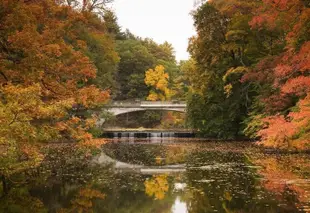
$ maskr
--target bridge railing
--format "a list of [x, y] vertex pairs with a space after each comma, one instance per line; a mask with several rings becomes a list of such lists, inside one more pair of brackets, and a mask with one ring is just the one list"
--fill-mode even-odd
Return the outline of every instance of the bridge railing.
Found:
[[165, 106], [178, 107], [182, 107], [186, 106], [186, 102], [185, 102], [173, 100], [171, 101], [114, 101], [108, 104], [107, 107], [135, 107], [133, 106], [140, 107], [160, 107]]

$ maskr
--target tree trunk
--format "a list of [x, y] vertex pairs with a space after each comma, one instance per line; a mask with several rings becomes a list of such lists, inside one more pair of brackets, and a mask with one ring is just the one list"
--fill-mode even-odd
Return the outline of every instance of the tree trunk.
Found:
[[1, 175], [2, 186], [3, 190], [3, 195], [9, 194], [8, 193], [8, 185], [6, 179], [4, 175]]

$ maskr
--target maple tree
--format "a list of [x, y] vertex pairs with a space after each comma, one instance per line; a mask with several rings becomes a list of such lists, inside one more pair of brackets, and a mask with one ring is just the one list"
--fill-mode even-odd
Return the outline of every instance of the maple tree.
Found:
[[298, 0], [290, 1], [270, 1], [266, 0], [261, 6], [257, 8], [257, 15], [253, 17], [250, 23], [253, 29], [263, 29], [272, 30], [277, 29], [283, 33], [285, 47], [279, 54], [269, 57], [269, 60], [262, 60], [256, 72], [253, 72], [254, 76], [265, 72], [260, 68], [269, 63], [270, 74], [271, 78], [270, 87], [275, 91], [267, 96], [263, 95], [262, 98], [267, 108], [274, 108], [273, 112], [264, 114], [266, 118], [262, 119], [266, 122], [265, 128], [258, 133], [263, 137], [264, 144], [269, 146], [280, 147], [298, 148], [300, 149], [309, 147], [309, 119], [308, 109], [310, 82], [308, 77], [310, 68], [310, 47], [309, 36], [310, 28], [309, 24], [310, 18], [310, 10], [307, 4], [303, 1]]
[[87, 117], [79, 115], [79, 111], [101, 106], [106, 103], [110, 95], [110, 91], [99, 89], [96, 77], [101, 75], [103, 71], [89, 54], [91, 42], [81, 35], [79, 26], [88, 26], [87, 34], [97, 41], [97, 47], [106, 50], [103, 58], [112, 64], [117, 62], [117, 54], [110, 48], [109, 52], [104, 47], [106, 40], [97, 37], [104, 34], [104, 29], [98, 25], [100, 19], [87, 12], [82, 13], [75, 9], [56, 2], [52, 0], [42, 1], [4, 1], [0, 2], [1, 13], [0, 40], [0, 120], [1, 124], [0, 131], [0, 142], [4, 149], [1, 158], [2, 169], [1, 174], [8, 175], [14, 167], [17, 170], [27, 167], [26, 162], [33, 162], [34, 166], [43, 158], [39, 153], [37, 147], [38, 142], [46, 142], [64, 140], [90, 141], [92, 137], [87, 131], [95, 124], [96, 117]]
[[[305, 185], [302, 186], [298, 183], [293, 181], [289, 185], [286, 180], [296, 180], [304, 176], [304, 172], [309, 170], [309, 158], [305, 156], [301, 155], [294, 156], [290, 155], [282, 155], [284, 156], [277, 155], [277, 158], [273, 155], [267, 155], [260, 153], [253, 153], [250, 158], [251, 162], [259, 166], [258, 173], [264, 177], [263, 186], [269, 191], [278, 193], [277, 199], [281, 199], [285, 200], [285, 194], [284, 192], [288, 189], [293, 192], [296, 197], [295, 199], [298, 201], [298, 206], [302, 206], [303, 204], [308, 202], [307, 195], [309, 186]], [[298, 166], [299, 170], [294, 169]]]

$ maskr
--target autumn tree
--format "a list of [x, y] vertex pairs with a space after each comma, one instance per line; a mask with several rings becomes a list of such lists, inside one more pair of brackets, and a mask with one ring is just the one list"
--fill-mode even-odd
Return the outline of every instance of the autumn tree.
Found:
[[[109, 90], [102, 90], [95, 85], [97, 71], [101, 69], [95, 65], [98, 65], [87, 53], [91, 46], [80, 34], [79, 26], [88, 26], [94, 38], [99, 35], [89, 21], [89, 17], [67, 6], [60, 5], [51, 0], [45, 1], [0, 1], [1, 20], [0, 35], [0, 65], [1, 69], [0, 82], [0, 119], [1, 123], [0, 132], [0, 142], [4, 149], [1, 153], [2, 175], [7, 175], [12, 172], [23, 168], [31, 160], [31, 165], [35, 165], [43, 158], [37, 151], [35, 145], [39, 142], [57, 141], [67, 139], [81, 141], [89, 140], [92, 136], [87, 131], [95, 122], [95, 118], [77, 115], [77, 109], [89, 109], [103, 104], [109, 99]], [[109, 52], [105, 48], [106, 52], [103, 57], [108, 57]], [[111, 57], [116, 57], [113, 52]], [[103, 47], [101, 42], [98, 46]]]
[[[262, 138], [264, 145], [285, 148], [309, 148], [309, 121], [308, 110], [309, 97], [309, 51], [310, 47], [309, 43], [310, 15], [308, 2], [301, 0], [266, 0], [262, 1], [250, 0], [212, 0], [201, 4], [193, 14], [198, 35], [190, 39], [189, 51], [196, 62], [195, 70], [189, 78], [191, 91], [188, 104], [188, 117], [191, 125], [208, 136], [224, 137], [243, 134], [253, 138]], [[233, 135], [228, 132], [236, 131]], [[227, 133], [222, 134], [222, 130]]]
[[147, 99], [148, 100], [153, 101], [162, 100], [160, 101], [168, 100], [170, 99], [173, 93], [173, 91], [168, 88], [169, 79], [169, 75], [165, 72], [165, 67], [161, 65], [157, 65], [153, 71], [153, 69], [149, 69], [145, 74], [145, 83], [146, 85], [151, 87], [152, 88]]
[[[261, 85], [260, 96], [257, 100], [264, 104], [266, 110], [261, 110], [263, 125], [264, 129], [258, 133], [263, 139], [265, 145], [277, 147], [290, 148], [307, 148], [309, 145], [309, 121], [308, 108], [310, 83], [309, 79], [310, 61], [309, 53], [310, 49], [309, 36], [310, 24], [309, 26], [310, 16], [309, 6], [305, 1], [297, 0], [292, 1], [265, 1], [256, 10], [256, 14], [250, 22], [252, 29], [260, 30], [279, 31], [282, 39], [276, 39], [271, 41], [274, 45], [277, 43], [283, 43], [283, 48], [278, 53], [274, 53], [264, 58], [259, 62], [254, 71], [244, 76], [243, 81], [255, 83]], [[269, 79], [266, 81], [261, 81], [261, 79]]]
[[108, 4], [114, 1], [112, 0], [57, 0], [55, 1], [61, 4], [66, 5], [75, 9], [81, 10], [83, 12], [92, 12], [102, 14], [102, 12], [106, 11], [107, 5]]
[[177, 77], [179, 69], [176, 63], [174, 52], [172, 46], [167, 42], [162, 43], [164, 44], [159, 44], [148, 38], [143, 39], [138, 37], [128, 31], [115, 37], [117, 37], [117, 51], [119, 54], [121, 59], [118, 67], [118, 71], [116, 75], [119, 90], [115, 98], [120, 100], [137, 99], [145, 99], [148, 95], [148, 88], [144, 83], [145, 71], [159, 64], [163, 65], [170, 77], [171, 81], [169, 84], [172, 84], [172, 79], [175, 79]]

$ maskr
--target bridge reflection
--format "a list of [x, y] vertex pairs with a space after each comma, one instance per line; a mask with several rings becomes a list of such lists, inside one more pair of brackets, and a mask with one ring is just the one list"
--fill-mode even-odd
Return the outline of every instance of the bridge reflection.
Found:
[[155, 141], [156, 139], [175, 138], [190, 138], [195, 137], [195, 133], [191, 130], [184, 129], [168, 130], [163, 130], [151, 129], [143, 130], [123, 129], [104, 129], [104, 133], [105, 132], [103, 136], [110, 138], [122, 138], [134, 140], [134, 138], [148, 138], [152, 141]]

